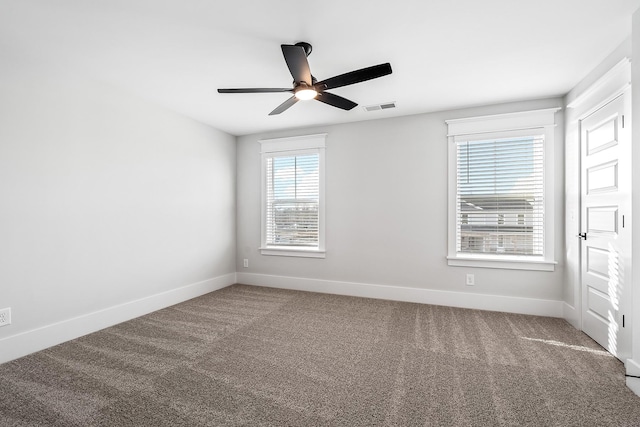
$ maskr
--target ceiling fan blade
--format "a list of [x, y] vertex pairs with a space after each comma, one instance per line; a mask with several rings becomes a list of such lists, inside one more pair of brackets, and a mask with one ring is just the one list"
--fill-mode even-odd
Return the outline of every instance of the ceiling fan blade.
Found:
[[305, 82], [310, 86], [312, 83], [310, 68], [307, 60], [307, 56], [303, 46], [295, 45], [281, 45], [282, 52], [288, 67], [294, 79], [295, 83]]
[[299, 99], [294, 96], [293, 96], [287, 100], [280, 105], [270, 113], [268, 114], [271, 115], [275, 115], [279, 114], [283, 112], [295, 104], [298, 100]]
[[235, 89], [218, 89], [218, 93], [272, 93], [279, 92], [277, 93], [286, 92], [292, 92], [293, 90], [289, 88], [239, 88]]
[[358, 104], [352, 101], [337, 95], [327, 92], [320, 92], [315, 99], [319, 101], [338, 108], [345, 110], [350, 110], [357, 106]]
[[315, 88], [321, 90], [331, 89], [353, 84], [381, 77], [393, 73], [389, 63], [385, 63], [342, 74], [319, 82], [314, 85]]

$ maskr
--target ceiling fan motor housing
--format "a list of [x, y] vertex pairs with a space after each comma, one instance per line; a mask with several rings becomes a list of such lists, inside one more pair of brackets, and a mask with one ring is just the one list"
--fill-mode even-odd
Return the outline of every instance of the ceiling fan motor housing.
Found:
[[307, 57], [311, 54], [312, 50], [312, 45], [306, 42], [299, 42], [294, 45], [303, 47], [304, 50]]

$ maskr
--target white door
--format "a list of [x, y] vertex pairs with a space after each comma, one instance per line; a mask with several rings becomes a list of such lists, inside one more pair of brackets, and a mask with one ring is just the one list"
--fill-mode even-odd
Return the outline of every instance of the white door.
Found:
[[630, 300], [631, 236], [630, 222], [631, 218], [631, 134], [630, 95], [628, 91], [581, 120], [581, 228], [582, 232], [581, 259], [582, 330], [619, 359], [623, 359], [630, 356], [631, 341], [629, 315], [625, 315], [626, 302]]

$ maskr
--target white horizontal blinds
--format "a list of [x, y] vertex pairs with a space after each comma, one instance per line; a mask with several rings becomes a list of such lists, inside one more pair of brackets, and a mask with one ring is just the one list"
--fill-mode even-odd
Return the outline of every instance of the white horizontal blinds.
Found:
[[267, 157], [266, 162], [267, 188], [266, 229], [266, 244], [272, 246], [319, 247], [319, 153], [311, 154]]
[[457, 242], [457, 249], [459, 253], [531, 256], [542, 256], [544, 248], [544, 179], [543, 172], [544, 134], [506, 138], [481, 140], [457, 141], [457, 198], [456, 202]]

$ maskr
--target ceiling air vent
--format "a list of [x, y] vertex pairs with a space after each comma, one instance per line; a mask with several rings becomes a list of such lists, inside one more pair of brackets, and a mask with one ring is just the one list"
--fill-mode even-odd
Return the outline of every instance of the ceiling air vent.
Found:
[[387, 103], [365, 106], [363, 107], [367, 112], [381, 110], [387, 109], [396, 108], [396, 106], [395, 102], [387, 102]]

